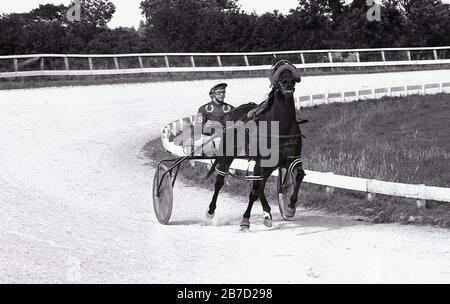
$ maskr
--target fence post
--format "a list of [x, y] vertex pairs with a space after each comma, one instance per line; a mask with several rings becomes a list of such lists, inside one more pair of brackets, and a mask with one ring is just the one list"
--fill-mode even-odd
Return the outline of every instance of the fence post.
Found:
[[64, 56], [64, 60], [65, 70], [69, 70], [69, 63], [67, 55], [65, 58]]
[[305, 64], [305, 60], [304, 55], [302, 52], [300, 55], [301, 56], [301, 60], [302, 64]]
[[193, 68], [197, 67], [195, 65], [194, 56], [190, 56], [191, 64]]
[[411, 53], [409, 49], [407, 52], [408, 61], [411, 61]]
[[[427, 201], [424, 199], [417, 199], [416, 202], [418, 208], [421, 209], [423, 208], [424, 209], [428, 207]], [[421, 195], [422, 197], [426, 197], [426, 186], [423, 184], [421, 184], [421, 191], [420, 189]]]
[[41, 71], [44, 70], [44, 59], [42, 56], [40, 59], [40, 69]]
[[89, 68], [91, 70], [93, 70], [93, 65], [92, 58], [90, 57], [88, 58]]
[[357, 62], [360, 63], [360, 56], [359, 52], [356, 52]]
[[433, 51], [435, 61], [436, 60], [438, 60], [438, 56], [437, 51], [435, 48]]
[[220, 56], [217, 56], [217, 59], [219, 67], [222, 67], [222, 64]]
[[168, 57], [167, 55], [164, 56], [166, 67], [169, 68], [170, 66], [169, 62]]
[[427, 204], [426, 200], [420, 199], [419, 198], [416, 202], [418, 208], [421, 209], [425, 209], [427, 208]]
[[116, 57], [114, 57], [114, 62], [116, 70], [117, 69], [119, 69], [119, 65], [118, 58]]
[[334, 187], [326, 186], [325, 191], [327, 194], [333, 194], [335, 189]]
[[385, 62], [386, 60], [385, 56], [385, 52], [383, 51], [381, 51], [382, 61]]
[[331, 52], [328, 52], [329, 62], [332, 63], [333, 63], [333, 59], [332, 54]]
[[142, 70], [144, 67], [143, 63], [142, 58], [140, 55], [138, 58], [139, 65]]
[[375, 199], [376, 195], [373, 193], [369, 193], [368, 191], [367, 196], [367, 201], [371, 202]]
[[249, 63], [247, 55], [244, 55], [244, 59], [246, 66], [249, 66]]
[[18, 60], [19, 59], [15, 58], [13, 59], [14, 65], [14, 70], [15, 72], [19, 71]]

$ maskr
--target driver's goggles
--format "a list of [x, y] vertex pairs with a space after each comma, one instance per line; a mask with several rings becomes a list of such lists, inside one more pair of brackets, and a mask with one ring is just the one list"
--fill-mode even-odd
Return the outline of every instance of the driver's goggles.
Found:
[[226, 91], [222, 91], [224, 90], [220, 91], [214, 91], [214, 94], [221, 95], [225, 95], [226, 93]]

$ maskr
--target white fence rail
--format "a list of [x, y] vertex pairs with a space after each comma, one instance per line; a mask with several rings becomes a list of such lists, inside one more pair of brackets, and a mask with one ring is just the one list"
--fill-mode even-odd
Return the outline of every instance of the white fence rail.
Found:
[[252, 71], [265, 70], [270, 68], [274, 58], [281, 59], [288, 59], [298, 67], [306, 69], [313, 68], [377, 67], [384, 66], [435, 65], [450, 64], [450, 46], [444, 47], [408, 48], [360, 49], [310, 50], [236, 53], [153, 53], [131, 54], [111, 54], [107, 55], [91, 54], [82, 55], [78, 54], [39, 54], [0, 56], [0, 78], [44, 76], [78, 76], [140, 74], [138, 73], [194, 72]]
[[[416, 199], [418, 207], [424, 207], [427, 200], [446, 202], [450, 202], [450, 188], [436, 187], [428, 186], [421, 184], [411, 184], [397, 183], [361, 178], [351, 177], [334, 174], [333, 172], [318, 172], [306, 170], [305, 182], [334, 188], [338, 188], [368, 193], [368, 198], [375, 194], [379, 194]], [[169, 124], [164, 127], [161, 133], [161, 139], [163, 147], [175, 156], [183, 157], [185, 154], [182, 147], [174, 144], [170, 139], [182, 131], [184, 123], [191, 123], [194, 119], [192, 115], [191, 117], [180, 119]], [[243, 171], [252, 170], [254, 164], [250, 164], [245, 160], [234, 160], [230, 168]], [[210, 163], [210, 160], [196, 160], [196, 162]], [[278, 172], [276, 170], [272, 175], [277, 176]]]
[[439, 83], [432, 83], [413, 85], [377, 88], [352, 91], [322, 93], [318, 93], [309, 95], [302, 95], [295, 99], [297, 108], [304, 107], [308, 107], [320, 104], [339, 102], [349, 102], [368, 99], [378, 99], [387, 96], [395, 97], [413, 95], [419, 94], [424, 95], [429, 94], [450, 93], [450, 82], [443, 82]]

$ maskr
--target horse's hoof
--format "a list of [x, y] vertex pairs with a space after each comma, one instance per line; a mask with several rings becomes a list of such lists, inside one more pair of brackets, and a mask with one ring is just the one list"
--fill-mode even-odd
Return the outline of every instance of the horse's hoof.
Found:
[[250, 231], [249, 227], [242, 227], [241, 225], [240, 230], [240, 232], [245, 232], [243, 233], [249, 232], [250, 232]]
[[211, 215], [209, 212], [210, 211], [206, 211], [206, 219], [208, 220], [212, 220], [214, 217], [215, 216], [215, 212], [214, 211]]
[[263, 224], [267, 227], [272, 227], [272, 217], [270, 213], [268, 212], [264, 212], [263, 219]]
[[241, 221], [240, 225], [241, 231], [248, 231], [250, 227], [250, 223], [249, 219], [245, 218], [244, 217]]

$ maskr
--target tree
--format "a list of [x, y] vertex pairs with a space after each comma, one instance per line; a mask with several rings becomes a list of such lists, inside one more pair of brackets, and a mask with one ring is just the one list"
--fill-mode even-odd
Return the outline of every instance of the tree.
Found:
[[156, 51], [170, 51], [181, 52], [198, 51], [210, 49], [221, 36], [223, 32], [224, 15], [228, 12], [235, 12], [239, 10], [235, 0], [174, 0], [170, 1], [164, 0], [145, 0], [141, 2], [142, 12], [146, 19], [146, 33], [149, 49]]
[[285, 45], [285, 41], [283, 36], [283, 30], [286, 17], [278, 12], [279, 11], [275, 11], [271, 13], [266, 13], [257, 18], [253, 30], [252, 35], [248, 42], [245, 45], [245, 49], [256, 51], [267, 51], [283, 49]]
[[62, 24], [67, 22], [66, 17], [66, 13], [69, 8], [62, 4], [57, 6], [52, 4], [46, 4], [42, 5], [39, 5], [39, 7], [30, 11], [27, 15], [28, 22], [58, 22]]
[[142, 42], [137, 32], [134, 28], [125, 28], [121, 27], [119, 28], [105, 31], [98, 34], [87, 44], [86, 49], [88, 53], [108, 53], [115, 54], [136, 53], [140, 52], [142, 48], [141, 44]]
[[448, 45], [450, 42], [450, 11], [449, 4], [443, 4], [441, 0], [399, 0], [398, 5], [402, 10], [406, 20], [405, 28], [408, 35], [407, 43], [412, 46], [431, 46]]
[[108, 0], [81, 0], [81, 6], [82, 10], [81, 17], [81, 22], [88, 25], [96, 27], [104, 28], [107, 24], [112, 18], [114, 14], [116, 9], [115, 5]]
[[291, 11], [287, 21], [287, 30], [292, 36], [292, 41], [291, 45], [296, 45], [294, 48], [317, 49], [327, 48], [332, 45], [331, 40], [335, 35], [333, 28], [338, 16], [341, 0], [340, 0], [333, 4], [333, 1], [325, 0], [299, 0], [299, 5], [296, 9]]

